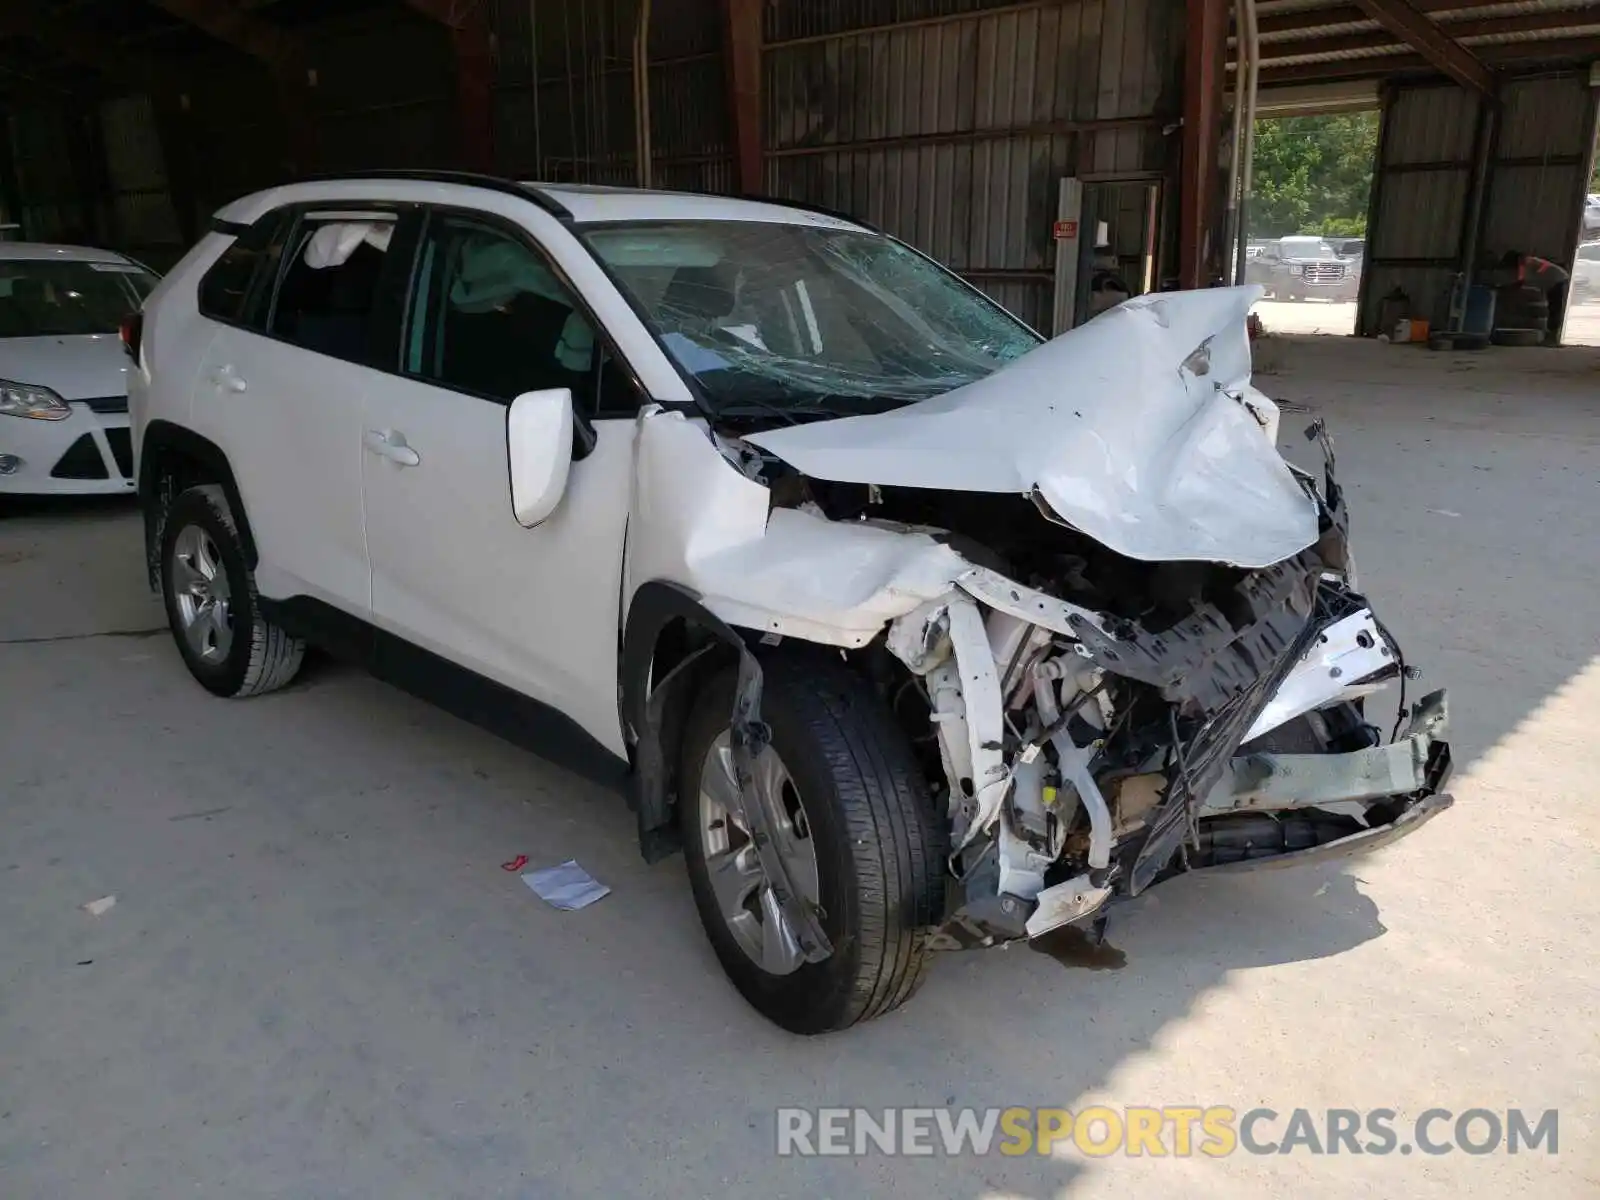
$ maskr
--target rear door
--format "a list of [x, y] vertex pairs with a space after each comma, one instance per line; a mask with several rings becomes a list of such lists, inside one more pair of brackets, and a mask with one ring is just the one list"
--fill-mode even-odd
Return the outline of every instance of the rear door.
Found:
[[[367, 534], [373, 573], [373, 618], [378, 627], [566, 714], [606, 747], [622, 753], [617, 697], [620, 584], [632, 473], [632, 441], [641, 392], [558, 264], [527, 228], [488, 215], [441, 211], [431, 214], [418, 251], [397, 375], [367, 391], [363, 469]], [[570, 388], [581, 429], [564, 496], [550, 517], [534, 529], [520, 526], [512, 510], [507, 437], [508, 406], [519, 393]]]
[[374, 363], [398, 337], [398, 305], [380, 303], [400, 212], [366, 204], [359, 206], [309, 205], [288, 211], [272, 246], [274, 270], [256, 286], [248, 320], [223, 327], [205, 354], [195, 395], [195, 423], [203, 433], [213, 428], [231, 463], [259, 552], [257, 587], [271, 597], [310, 596], [362, 618], [370, 617], [370, 568], [366, 549], [361, 490], [363, 406]]

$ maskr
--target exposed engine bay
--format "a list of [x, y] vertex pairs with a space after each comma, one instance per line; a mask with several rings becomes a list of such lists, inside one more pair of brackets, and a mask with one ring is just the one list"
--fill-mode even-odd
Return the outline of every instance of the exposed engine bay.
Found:
[[[637, 453], [641, 489], [671, 484], [672, 498], [650, 511], [716, 513], [698, 526], [651, 525], [629, 568], [635, 579], [673, 578], [720, 620], [775, 647], [790, 637], [834, 647], [871, 680], [918, 752], [949, 833], [949, 902], [930, 944], [950, 950], [1037, 936], [1070, 923], [1093, 927], [1110, 902], [1188, 870], [1299, 861], [1356, 852], [1405, 835], [1450, 805], [1444, 693], [1406, 702], [1412, 667], [1357, 588], [1331, 445], [1319, 423], [1307, 431], [1325, 450], [1322, 478], [1292, 468], [1273, 447], [1277, 408], [1249, 385], [1244, 320], [1253, 289], [1133, 300], [977, 384], [899, 412], [775, 428], [773, 421], [696, 423], [666, 412], [643, 418]], [[1073, 394], [1097, 394], [1093, 370], [1133, 355], [1147, 372], [1151, 404], [1100, 419], [1088, 401], [1043, 402], [1027, 371], [1062, 392], [1062, 362], [1044, 361], [1076, 335]], [[746, 649], [732, 735], [736, 763], [760, 749], [759, 663]], [[1005, 463], [984, 460], [986, 429], [1030, 411], [1037, 423], [1065, 421], [1069, 441], [1012, 432], [1026, 447]], [[830, 952], [816, 919], [795, 902], [774, 862], [779, 905], [809, 958]], [[1371, 692], [1398, 684], [1398, 718], [1385, 730], [1365, 705]], [[949, 486], [931, 486], [920, 448], [947, 455]]]

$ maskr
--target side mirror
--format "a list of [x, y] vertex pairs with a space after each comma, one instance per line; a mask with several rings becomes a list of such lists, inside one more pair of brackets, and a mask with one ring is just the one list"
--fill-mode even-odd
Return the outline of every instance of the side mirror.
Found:
[[514, 399], [507, 414], [507, 439], [513, 512], [520, 525], [531, 528], [549, 518], [563, 495], [573, 457], [574, 421], [572, 394], [568, 388], [524, 392]]

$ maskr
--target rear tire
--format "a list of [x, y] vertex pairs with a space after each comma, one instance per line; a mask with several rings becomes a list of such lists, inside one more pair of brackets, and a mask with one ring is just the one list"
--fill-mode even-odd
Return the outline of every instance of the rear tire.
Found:
[[218, 696], [243, 698], [276, 690], [290, 683], [301, 665], [305, 644], [266, 620], [261, 614], [256, 587], [223, 489], [215, 485], [204, 485], [181, 492], [166, 511], [159, 537], [162, 590], [169, 622], [180, 653], [194, 678]]
[[698, 826], [703, 813], [716, 811], [700, 786], [708, 756], [729, 727], [736, 677], [730, 669], [703, 687], [687, 721], [681, 747], [679, 814], [691, 884], [702, 922], [724, 971], [748, 1002], [779, 1026], [802, 1035], [840, 1030], [895, 1009], [916, 991], [928, 964], [926, 930], [937, 921], [942, 903], [947, 836], [907, 740], [872, 687], [840, 663], [826, 657], [779, 655], [765, 659], [761, 713], [772, 732], [772, 747], [798, 794], [816, 867], [821, 924], [834, 949], [830, 958], [777, 974], [765, 970], [738, 941], [714, 889], [707, 863], [707, 833]]

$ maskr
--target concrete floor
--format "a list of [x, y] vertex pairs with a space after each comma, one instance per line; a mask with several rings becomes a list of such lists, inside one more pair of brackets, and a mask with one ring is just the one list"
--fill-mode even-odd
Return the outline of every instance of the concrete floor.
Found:
[[[669, 1196], [1046, 1198], [1126, 1192], [1200, 1197], [1580, 1197], [1600, 1191], [1596, 1120], [1600, 812], [1592, 783], [1600, 774], [1600, 536], [1600, 356], [1581, 351], [1441, 355], [1321, 338], [1277, 347], [1264, 389], [1328, 417], [1337, 435], [1364, 581], [1429, 686], [1453, 688], [1458, 805], [1411, 840], [1345, 867], [1175, 881], [1116, 914], [1110, 935], [1129, 960], [1120, 972], [1070, 970], [1025, 949], [948, 958], [902, 1012], [842, 1036], [808, 1041], [782, 1034], [748, 1010], [720, 975], [697, 925], [679, 861], [643, 866], [622, 801], [357, 673], [322, 665], [287, 692], [243, 703], [216, 701], [189, 680], [143, 587], [136, 515], [101, 505], [25, 509], [0, 523], [0, 1196], [13, 1200], [203, 1197], [508, 1197]], [[780, 1105], [1082, 1105], [1397, 1108], [1403, 1121], [1430, 1107], [1560, 1109], [1559, 1155], [1121, 1158], [777, 1160], [774, 1109]], [[523, 851], [538, 865], [575, 857], [616, 891], [581, 914], [554, 913], [497, 865]], [[94, 918], [78, 906], [111, 893], [116, 907]]]

